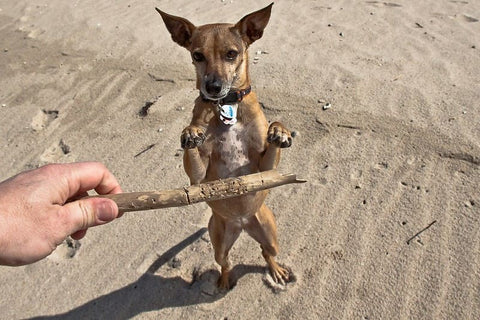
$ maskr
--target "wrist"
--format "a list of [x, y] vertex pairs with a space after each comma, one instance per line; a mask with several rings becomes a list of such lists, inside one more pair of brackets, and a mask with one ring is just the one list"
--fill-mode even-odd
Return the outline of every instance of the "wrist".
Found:
[[8, 239], [6, 227], [7, 224], [5, 220], [5, 212], [1, 211], [0, 212], [0, 265], [8, 265], [6, 254], [7, 252], [7, 237]]

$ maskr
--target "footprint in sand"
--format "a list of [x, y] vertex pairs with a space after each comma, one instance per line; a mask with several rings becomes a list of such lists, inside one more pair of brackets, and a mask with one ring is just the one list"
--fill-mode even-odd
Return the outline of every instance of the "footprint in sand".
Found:
[[350, 175], [351, 180], [359, 180], [363, 175], [363, 171], [359, 169], [352, 169]]
[[47, 110], [41, 109], [43, 110], [39, 110], [32, 120], [31, 125], [32, 129], [35, 131], [39, 131], [43, 130], [53, 121], [58, 117], [59, 111], [55, 110]]
[[63, 140], [61, 140], [57, 143], [55, 143], [50, 147], [44, 151], [40, 157], [40, 160], [47, 163], [56, 162], [58, 161], [70, 153], [70, 147], [66, 144], [65, 144]]
[[81, 247], [81, 243], [77, 240], [75, 240], [71, 238], [68, 238], [60, 244], [56, 249], [48, 258], [54, 261], [68, 260], [74, 257], [80, 248]]

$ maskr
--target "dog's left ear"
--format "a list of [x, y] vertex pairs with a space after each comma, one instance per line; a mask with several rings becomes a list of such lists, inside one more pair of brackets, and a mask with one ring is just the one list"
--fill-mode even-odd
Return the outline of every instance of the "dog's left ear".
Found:
[[168, 30], [169, 31], [174, 42], [188, 49], [191, 43], [191, 39], [193, 32], [196, 28], [191, 22], [186, 19], [168, 14], [164, 12], [157, 8], [155, 8], [157, 12], [161, 15], [164, 22]]
[[273, 3], [270, 4], [270, 5], [262, 9], [255, 12], [249, 14], [242, 18], [234, 27], [240, 32], [245, 43], [249, 45], [262, 37], [264, 29], [268, 23], [271, 14], [271, 10]]

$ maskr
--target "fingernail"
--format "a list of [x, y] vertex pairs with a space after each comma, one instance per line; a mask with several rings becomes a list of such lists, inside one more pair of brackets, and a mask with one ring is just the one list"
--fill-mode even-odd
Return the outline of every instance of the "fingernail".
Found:
[[109, 222], [115, 219], [117, 215], [117, 209], [113, 202], [111, 201], [104, 201], [100, 203], [99, 203], [97, 207], [97, 218], [102, 221], [105, 222]]

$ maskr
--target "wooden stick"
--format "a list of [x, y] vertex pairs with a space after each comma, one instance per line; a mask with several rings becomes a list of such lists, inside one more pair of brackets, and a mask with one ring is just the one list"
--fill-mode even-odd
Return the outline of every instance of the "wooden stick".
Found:
[[421, 234], [422, 233], [428, 229], [434, 224], [438, 221], [436, 220], [435, 220], [432, 222], [427, 226], [418, 232], [413, 236], [407, 240], [407, 245], [409, 245], [411, 241]]
[[177, 189], [145, 192], [137, 192], [106, 195], [98, 195], [90, 197], [99, 197], [112, 199], [116, 202], [121, 212], [141, 211], [154, 209], [184, 206], [200, 202], [220, 200], [243, 195], [251, 192], [255, 192], [287, 184], [296, 183], [304, 183], [306, 180], [297, 179], [295, 174], [287, 174], [283, 175], [274, 170], [270, 170], [262, 172], [236, 177], [212, 181], [200, 184]]

